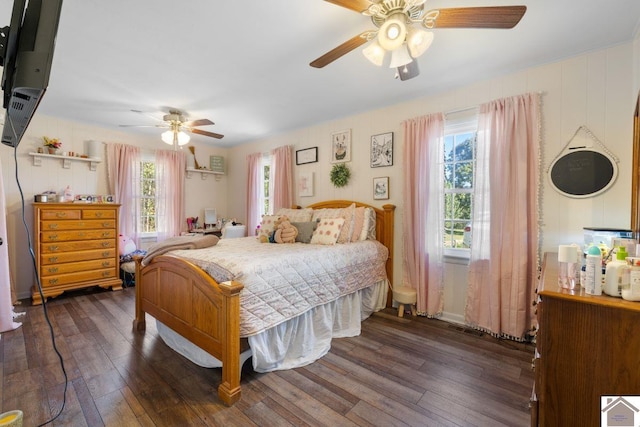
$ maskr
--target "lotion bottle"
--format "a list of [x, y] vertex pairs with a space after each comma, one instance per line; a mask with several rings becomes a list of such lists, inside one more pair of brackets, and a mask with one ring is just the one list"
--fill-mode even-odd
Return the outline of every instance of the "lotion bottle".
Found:
[[628, 268], [626, 258], [628, 255], [624, 246], [619, 246], [615, 258], [606, 265], [605, 278], [604, 293], [610, 296], [617, 297], [621, 297], [621, 281], [624, 270]]
[[592, 295], [602, 295], [602, 255], [600, 249], [596, 246], [591, 246], [588, 250], [586, 258], [585, 275], [585, 293]]

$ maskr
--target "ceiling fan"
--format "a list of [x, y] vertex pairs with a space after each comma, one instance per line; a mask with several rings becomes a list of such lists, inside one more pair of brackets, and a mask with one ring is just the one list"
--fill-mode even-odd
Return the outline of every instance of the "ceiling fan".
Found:
[[311, 67], [322, 68], [365, 43], [370, 42], [362, 53], [375, 65], [382, 66], [387, 52], [391, 52], [390, 68], [396, 68], [396, 78], [407, 80], [419, 74], [418, 64], [414, 59], [422, 55], [428, 48], [433, 40], [433, 33], [424, 30], [447, 28], [484, 28], [511, 29], [519, 22], [526, 11], [526, 6], [459, 7], [425, 10], [425, 0], [324, 0], [333, 4], [344, 7], [370, 17], [376, 29], [362, 32], [349, 40], [311, 62]]
[[196, 127], [214, 125], [214, 123], [208, 119], [191, 120], [187, 120], [184, 114], [178, 110], [170, 110], [168, 114], [164, 115], [162, 119], [147, 114], [139, 110], [130, 110], [137, 113], [144, 114], [153, 119], [163, 123], [152, 125], [119, 125], [122, 127], [151, 127], [166, 128], [170, 129], [161, 134], [161, 139], [166, 143], [175, 147], [185, 145], [190, 141], [190, 137], [187, 132], [214, 138], [221, 139], [225, 136], [223, 135], [199, 129]]

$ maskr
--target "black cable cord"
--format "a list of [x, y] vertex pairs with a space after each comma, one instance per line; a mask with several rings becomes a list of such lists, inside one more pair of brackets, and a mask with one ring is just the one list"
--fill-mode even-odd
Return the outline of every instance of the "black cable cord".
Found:
[[15, 180], [21, 197], [22, 220], [25, 231], [27, 237], [29, 252], [31, 256], [33, 268], [36, 278], [37, 287], [41, 298], [44, 317], [48, 325], [53, 348], [59, 359], [62, 372], [64, 376], [64, 386], [62, 406], [58, 412], [54, 417], [43, 423], [38, 425], [38, 427], [51, 423], [60, 416], [66, 405], [66, 394], [68, 386], [68, 377], [65, 368], [63, 358], [56, 345], [53, 327], [48, 315], [46, 300], [43, 294], [40, 276], [37, 270], [35, 253], [34, 252], [29, 228], [26, 222], [25, 215], [25, 206], [24, 195], [20, 183], [18, 170], [17, 151], [18, 142], [12, 120], [7, 113], [8, 119], [8, 123], [13, 131], [16, 143], [14, 150]]

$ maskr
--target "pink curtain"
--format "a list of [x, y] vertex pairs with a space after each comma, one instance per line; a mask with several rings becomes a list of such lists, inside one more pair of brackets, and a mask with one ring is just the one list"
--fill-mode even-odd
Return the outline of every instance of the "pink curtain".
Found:
[[13, 320], [14, 313], [11, 293], [11, 284], [9, 266], [9, 253], [8, 249], [9, 243], [7, 236], [6, 219], [6, 205], [3, 180], [2, 167], [0, 162], [0, 238], [2, 242], [0, 245], [0, 332], [6, 332], [18, 328], [22, 324]]
[[246, 214], [247, 228], [249, 235], [255, 231], [257, 226], [260, 224], [262, 196], [263, 192], [261, 188], [262, 182], [261, 173], [262, 153], [255, 153], [247, 156], [247, 169], [248, 173], [247, 184]]
[[415, 288], [417, 295], [417, 310], [420, 315], [435, 316], [441, 314], [443, 307], [443, 275], [444, 271], [443, 254], [444, 198], [443, 194], [444, 182], [443, 158], [444, 114], [439, 113], [403, 121], [405, 143], [403, 160], [404, 188], [403, 202], [404, 206], [403, 229], [404, 255], [403, 260], [404, 270], [403, 285]]
[[282, 146], [271, 151], [271, 155], [272, 159], [270, 168], [273, 179], [269, 179], [273, 191], [270, 192], [273, 202], [273, 213], [277, 212], [281, 208], [291, 208], [293, 203], [293, 182], [292, 159], [292, 146]]
[[186, 156], [183, 151], [157, 150], [155, 164], [156, 169], [157, 229], [157, 241], [159, 242], [171, 237], [180, 235], [186, 220], [184, 207], [185, 201], [184, 191], [185, 183]]
[[472, 238], [468, 293], [465, 314], [466, 322], [472, 326], [499, 336], [520, 340], [525, 338], [526, 332], [532, 327], [534, 294], [539, 260], [539, 213], [538, 209], [540, 138], [540, 102], [538, 94], [528, 94], [493, 101], [480, 107], [474, 189], [474, 205], [472, 219]]
[[112, 143], [106, 144], [107, 160], [107, 177], [109, 186], [109, 190], [115, 197], [115, 201], [121, 204], [119, 218], [119, 232], [131, 238], [139, 248], [140, 243], [139, 240], [138, 220], [141, 216], [139, 204], [137, 202], [140, 196], [140, 178], [141, 174], [140, 165], [140, 149], [134, 146]]

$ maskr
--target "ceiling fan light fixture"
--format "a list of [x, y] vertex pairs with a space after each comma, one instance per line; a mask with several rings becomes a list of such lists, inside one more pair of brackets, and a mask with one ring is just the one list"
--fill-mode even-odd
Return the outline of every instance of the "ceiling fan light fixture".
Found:
[[174, 141], [174, 132], [171, 130], [167, 130], [161, 134], [161, 137], [162, 141], [169, 145], [173, 145]]
[[376, 40], [373, 40], [362, 52], [367, 59], [375, 65], [382, 66], [385, 56], [386, 52], [379, 44]]
[[179, 146], [182, 146], [188, 144], [190, 140], [190, 136], [186, 133], [182, 131], [178, 131], [180, 132], [177, 132], [177, 141]]
[[413, 60], [408, 50], [406, 45], [403, 45], [397, 49], [393, 50], [391, 54], [391, 61], [389, 67], [391, 68], [395, 68], [403, 66], [412, 62]]
[[400, 47], [404, 43], [407, 31], [406, 25], [404, 21], [405, 17], [404, 13], [398, 13], [389, 17], [380, 27], [378, 34], [378, 42], [386, 51], [392, 51]]
[[409, 51], [412, 57], [415, 58], [419, 57], [429, 48], [433, 41], [434, 37], [433, 33], [415, 27], [410, 29], [407, 38], [407, 43]]

